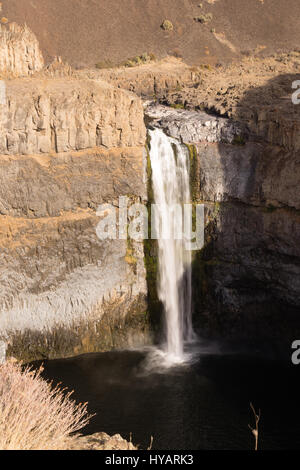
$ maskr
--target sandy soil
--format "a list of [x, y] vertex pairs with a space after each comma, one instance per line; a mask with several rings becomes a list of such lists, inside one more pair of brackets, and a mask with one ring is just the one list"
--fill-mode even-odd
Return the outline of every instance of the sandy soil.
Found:
[[[223, 62], [237, 58], [250, 52], [261, 55], [269, 54], [278, 49], [290, 50], [299, 44], [300, 0], [202, 0], [201, 4], [198, 0], [2, 0], [3, 8], [1, 15], [20, 24], [27, 23], [36, 33], [46, 60], [50, 60], [54, 55], [59, 55], [73, 66], [94, 66], [97, 62], [107, 59], [117, 64], [129, 57], [138, 55], [144, 52], [153, 52], [159, 59], [169, 54], [181, 54], [189, 65]], [[173, 24], [174, 30], [168, 33], [160, 27], [164, 19], [169, 19]], [[213, 19], [204, 25], [194, 18], [211, 13]]]

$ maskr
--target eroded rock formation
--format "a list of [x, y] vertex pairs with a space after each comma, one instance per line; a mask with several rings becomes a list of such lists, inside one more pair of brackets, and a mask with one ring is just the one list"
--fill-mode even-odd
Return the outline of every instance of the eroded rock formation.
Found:
[[126, 196], [135, 201], [146, 200], [144, 152], [145, 132], [142, 103], [138, 97], [103, 83], [90, 81], [22, 79], [6, 83], [6, 103], [1, 106], [1, 136], [0, 177], [2, 184], [0, 198], [1, 291], [0, 302], [1, 313], [0, 318], [1, 339], [7, 347], [7, 353], [28, 360], [39, 357], [55, 357], [109, 349], [113, 347], [135, 345], [148, 340], [148, 324], [146, 299], [147, 291], [142, 244], [120, 240], [101, 240], [97, 237], [96, 228], [101, 219], [96, 216], [97, 207], [103, 203], [112, 203], [117, 209], [120, 196]]
[[[0, 81], [0, 362], [7, 353], [26, 359], [63, 356], [139, 344], [149, 339], [149, 326], [143, 244], [124, 240], [98, 240], [96, 229], [99, 219], [95, 213], [99, 204], [109, 203], [118, 209], [118, 196], [127, 196], [133, 201], [147, 201], [147, 189], [144, 147], [146, 139], [143, 103], [137, 95], [170, 103], [174, 109], [156, 105], [147, 108], [147, 119], [162, 127], [166, 133], [187, 144], [191, 155], [191, 176], [194, 201], [204, 202], [206, 209], [206, 244], [201, 253], [196, 253], [194, 263], [194, 305], [201, 330], [228, 336], [275, 337], [296, 332], [300, 293], [299, 210], [299, 116], [286, 95], [297, 75], [292, 75], [285, 55], [266, 60], [252, 84], [252, 59], [225, 69], [189, 67], [176, 59], [140, 67], [70, 73], [43, 72], [33, 78], [24, 78], [42, 69], [43, 61], [36, 39], [28, 28], [11, 24], [0, 26], [0, 68], [3, 78], [16, 75], [24, 77]], [[293, 67], [300, 67], [299, 53], [292, 53]], [[155, 262], [148, 253], [152, 268]], [[286, 74], [276, 77], [275, 72]]]
[[300, 166], [297, 130], [300, 122], [297, 112], [285, 101], [285, 108], [272, 106], [249, 113], [250, 118], [240, 122], [188, 111], [177, 111], [159, 107], [149, 109], [149, 114], [169, 135], [179, 138], [189, 145], [192, 161], [194, 200], [206, 204], [206, 244], [202, 252], [194, 254], [194, 291], [195, 319], [200, 325], [202, 334], [208, 333], [215, 336], [219, 333], [222, 337], [276, 340], [282, 345], [300, 335], [298, 313], [300, 305], [300, 258], [299, 243], [300, 235], [299, 194]]
[[26, 26], [20, 26], [15, 23], [6, 24], [0, 24], [0, 76], [6, 75], [21, 76], [28, 76], [42, 69], [44, 65], [44, 62], [42, 54], [40, 50], [38, 41], [32, 31]]
[[29, 79], [10, 81], [6, 83], [6, 102], [1, 107], [0, 130], [1, 139], [0, 148], [0, 153], [13, 155], [58, 152], [65, 152], [69, 150], [80, 150], [100, 146], [108, 148], [117, 147], [131, 147], [144, 145], [145, 139], [145, 130], [141, 123], [143, 119], [143, 111], [140, 101], [132, 95], [117, 89], [103, 82], [67, 80], [60, 79], [54, 80], [45, 80]]

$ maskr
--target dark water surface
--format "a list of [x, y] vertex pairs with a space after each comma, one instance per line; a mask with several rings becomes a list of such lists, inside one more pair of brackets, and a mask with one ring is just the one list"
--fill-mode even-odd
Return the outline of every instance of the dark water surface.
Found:
[[147, 449], [152, 435], [154, 439], [153, 448], [157, 450], [238, 449], [253, 449], [254, 440], [247, 424], [253, 424], [253, 417], [249, 405], [251, 400], [256, 408], [261, 408], [260, 437], [260, 449], [300, 449], [300, 366], [293, 366], [288, 360], [282, 361], [266, 359], [253, 355], [207, 353], [199, 356], [193, 364], [169, 370], [164, 373], [144, 373], [145, 352], [125, 351], [86, 355], [69, 359], [49, 361], [44, 362], [44, 376], [75, 390], [74, 397], [81, 402], [89, 402], [89, 412], [97, 414], [83, 433], [90, 434], [102, 431], [112, 434], [119, 433], [127, 439], [132, 434], [134, 443], [140, 444], [141, 449]]

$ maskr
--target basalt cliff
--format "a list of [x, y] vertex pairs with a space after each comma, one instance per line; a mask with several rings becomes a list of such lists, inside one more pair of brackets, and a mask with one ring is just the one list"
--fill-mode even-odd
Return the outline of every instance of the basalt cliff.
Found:
[[[59, 357], [143, 343], [148, 340], [147, 291], [142, 245], [121, 240], [100, 240], [95, 232], [100, 219], [97, 215], [97, 207], [106, 202], [118, 207], [119, 196], [126, 196], [136, 202], [147, 198], [144, 147], [146, 136], [142, 103], [139, 97], [103, 82], [77, 79], [52, 79], [45, 76], [41, 78], [13, 78], [1, 81], [3, 99], [0, 105], [0, 177], [1, 181], [0, 208], [1, 281], [0, 308], [0, 329], [2, 352], [26, 360], [47, 357]], [[14, 70], [14, 75], [23, 75], [23, 69]], [[27, 47], [24, 37], [22, 44]]]
[[0, 336], [1, 358], [11, 355], [26, 360], [60, 357], [150, 343], [153, 323], [150, 304], [156, 277], [157, 252], [146, 244], [125, 240], [100, 240], [96, 231], [100, 218], [97, 208], [106, 202], [119, 210], [119, 196], [125, 196], [134, 202], [147, 202], [149, 194], [149, 177], [147, 173], [146, 124], [157, 126], [186, 145], [190, 154], [193, 202], [205, 204], [205, 247], [193, 254], [193, 302], [195, 323], [202, 335], [234, 339], [291, 340], [299, 333], [300, 280], [299, 223], [300, 201], [298, 187], [300, 172], [299, 108], [291, 101], [292, 85], [300, 68], [300, 53], [280, 54], [268, 59], [246, 58], [241, 64], [222, 67], [191, 67], [174, 58], [137, 67], [64, 73], [62, 62], [57, 61], [58, 73], [52, 68], [43, 68], [43, 58], [31, 30], [2, 25], [0, 32], [0, 234]]
[[300, 178], [299, 142], [300, 109], [294, 97], [295, 83], [299, 78], [299, 53], [294, 52], [271, 58], [263, 62], [253, 59], [227, 69], [205, 74], [197, 86], [187, 86], [179, 92], [167, 92], [164, 101], [177, 110], [167, 107], [148, 107], [149, 116], [170, 135], [187, 144], [191, 155], [193, 200], [205, 204], [206, 216], [205, 247], [194, 257], [194, 299], [195, 319], [202, 334], [215, 337], [280, 345], [287, 352], [292, 341], [299, 336], [300, 260], [299, 244], [300, 228], [298, 187]]

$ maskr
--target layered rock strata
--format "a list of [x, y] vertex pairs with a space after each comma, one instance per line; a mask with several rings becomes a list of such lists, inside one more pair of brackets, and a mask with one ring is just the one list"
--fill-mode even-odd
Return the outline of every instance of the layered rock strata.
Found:
[[298, 337], [300, 333], [298, 314], [300, 305], [300, 253], [299, 249], [300, 225], [300, 203], [298, 187], [300, 179], [300, 165], [297, 130], [300, 122], [296, 113], [282, 113], [273, 106], [251, 114], [252, 119], [240, 122], [195, 112], [150, 107], [147, 112], [156, 125], [162, 126], [169, 135], [179, 138], [188, 145], [192, 160], [194, 200], [206, 204], [206, 243], [204, 249], [194, 257], [194, 296], [195, 318], [202, 332], [232, 338], [276, 340], [282, 344]]
[[136, 96], [103, 83], [90, 81], [21, 79], [6, 82], [6, 101], [1, 106], [0, 205], [0, 336], [7, 353], [26, 360], [48, 357], [59, 357], [145, 343], [149, 338], [146, 298], [147, 292], [142, 243], [123, 240], [100, 240], [95, 230], [101, 219], [96, 215], [99, 204], [110, 203], [118, 210], [119, 196], [126, 196], [133, 201], [145, 200], [147, 196], [144, 157], [145, 132], [142, 103]]

